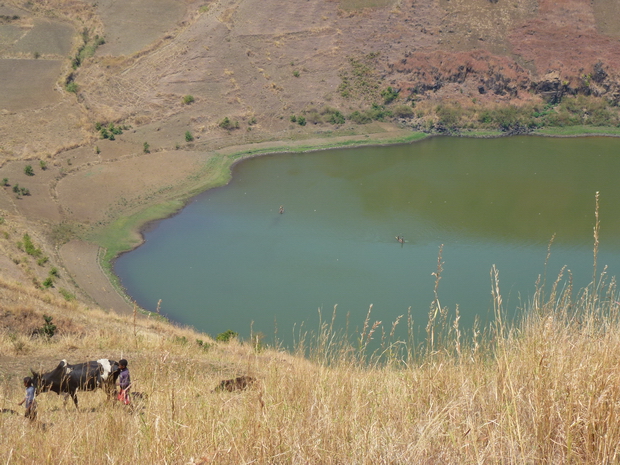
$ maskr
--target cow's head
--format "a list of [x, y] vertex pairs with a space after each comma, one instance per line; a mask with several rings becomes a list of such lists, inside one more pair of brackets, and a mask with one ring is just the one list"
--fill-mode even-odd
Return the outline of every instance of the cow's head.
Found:
[[56, 368], [52, 371], [47, 373], [37, 372], [31, 369], [33, 386], [35, 387], [36, 394], [49, 391], [53, 388], [55, 380], [58, 384], [68, 368], [66, 360], [62, 360]]
[[100, 359], [96, 361], [101, 365], [101, 377], [104, 382], [110, 382], [114, 384], [120, 372], [120, 368], [118, 362], [112, 360], [106, 359]]

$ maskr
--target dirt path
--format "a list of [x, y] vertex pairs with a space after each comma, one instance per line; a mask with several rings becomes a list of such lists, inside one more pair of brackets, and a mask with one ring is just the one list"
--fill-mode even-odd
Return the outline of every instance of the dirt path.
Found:
[[60, 250], [60, 254], [65, 266], [76, 282], [80, 289], [96, 302], [95, 303], [105, 310], [112, 310], [120, 314], [128, 314], [133, 312], [133, 306], [128, 303], [125, 299], [121, 297], [112, 285], [100, 266], [98, 258], [99, 250], [99, 246], [84, 241], [74, 240], [63, 245]]

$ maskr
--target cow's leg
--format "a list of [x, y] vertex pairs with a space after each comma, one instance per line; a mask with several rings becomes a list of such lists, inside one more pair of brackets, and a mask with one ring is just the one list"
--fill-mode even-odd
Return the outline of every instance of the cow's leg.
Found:
[[69, 393], [71, 397], [74, 402], [76, 409], [80, 410], [79, 409], [78, 404], [77, 392], [75, 391], [73, 391]]

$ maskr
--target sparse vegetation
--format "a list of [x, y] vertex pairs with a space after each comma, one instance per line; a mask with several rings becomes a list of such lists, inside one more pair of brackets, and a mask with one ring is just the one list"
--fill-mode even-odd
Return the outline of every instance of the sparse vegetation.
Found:
[[82, 43], [78, 49], [72, 60], [72, 66], [74, 70], [81, 66], [85, 59], [92, 57], [94, 55], [97, 48], [105, 43], [105, 39], [97, 35], [91, 38], [90, 32], [87, 27], [84, 27], [81, 34], [82, 38]]
[[143, 153], [147, 154], [150, 153], [150, 144], [149, 146], [148, 142], [144, 142], [143, 147]]
[[182, 101], [184, 105], [188, 105], [194, 102], [195, 100], [193, 96], [191, 95], [185, 95], [182, 100]]
[[191, 132], [189, 130], [185, 132], [185, 141], [189, 143], [190, 141], [191, 143], [194, 139], [194, 138]]
[[24, 173], [28, 176], [34, 176], [35, 174], [32, 165], [26, 165], [24, 169]]
[[67, 290], [63, 288], [59, 288], [61, 289], [58, 289], [59, 294], [68, 302], [70, 302], [76, 300], [76, 296], [74, 294]]
[[74, 82], [72, 81], [67, 84], [65, 88], [66, 91], [72, 93], [77, 93], [78, 91], [78, 85]]
[[221, 121], [218, 123], [219, 127], [228, 130], [238, 129], [239, 125], [238, 121], [234, 121], [230, 120], [227, 116]]
[[[115, 135], [119, 135], [123, 133], [124, 127], [119, 125], [115, 125], [112, 121], [106, 126], [101, 123], [96, 123], [95, 128], [100, 134], [100, 138], [103, 139], [115, 140]], [[99, 149], [97, 145], [96, 150]]]

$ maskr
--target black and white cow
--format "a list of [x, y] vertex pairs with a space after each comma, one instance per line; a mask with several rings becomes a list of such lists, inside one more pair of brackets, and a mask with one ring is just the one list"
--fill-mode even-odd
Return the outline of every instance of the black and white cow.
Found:
[[46, 373], [36, 373], [32, 370], [32, 380], [37, 393], [52, 391], [58, 394], [65, 393], [71, 396], [77, 409], [78, 405], [77, 390], [92, 391], [101, 388], [111, 397], [115, 390], [116, 381], [120, 371], [118, 362], [106, 359], [99, 360], [72, 365], [68, 364], [66, 360], [62, 360], [54, 370]]

